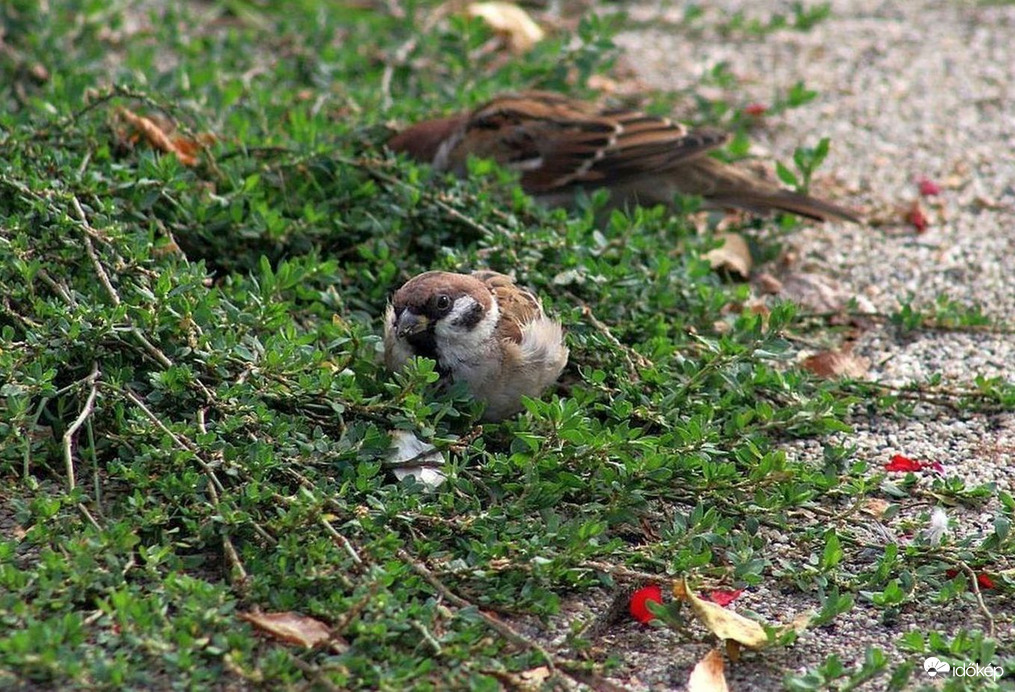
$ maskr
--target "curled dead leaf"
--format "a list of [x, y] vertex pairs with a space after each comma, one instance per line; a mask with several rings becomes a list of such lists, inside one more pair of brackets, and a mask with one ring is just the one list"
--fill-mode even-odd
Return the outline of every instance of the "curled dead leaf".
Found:
[[509, 672], [501, 670], [490, 670], [485, 672], [501, 681], [507, 689], [528, 691], [529, 690], [540, 690], [545, 688], [547, 683], [552, 677], [552, 671], [545, 665], [519, 672]]
[[861, 510], [879, 520], [884, 517], [890, 506], [888, 501], [878, 498], [867, 498], [861, 505]]
[[280, 640], [309, 648], [313, 648], [331, 640], [332, 636], [330, 628], [324, 623], [313, 618], [290, 611], [272, 613], [252, 612], [239, 614], [240, 618], [250, 623], [256, 628]]
[[866, 376], [870, 365], [869, 359], [855, 355], [847, 347], [840, 350], [832, 350], [820, 352], [806, 357], [802, 362], [803, 367], [814, 374], [826, 379], [845, 378], [861, 379]]
[[744, 279], [749, 278], [753, 263], [749, 247], [746, 241], [741, 235], [734, 233], [724, 233], [716, 235], [722, 244], [718, 247], [706, 253], [705, 257], [709, 262], [713, 270], [725, 270], [738, 275]]
[[490, 26], [492, 30], [504, 38], [508, 46], [513, 52], [520, 53], [527, 51], [545, 37], [545, 32], [531, 17], [525, 10], [510, 2], [494, 2], [473, 2], [465, 9], [468, 16], [481, 19]]
[[413, 432], [394, 429], [390, 431], [391, 443], [388, 456], [384, 463], [385, 468], [389, 468], [399, 481], [410, 475], [414, 477], [416, 481], [430, 490], [434, 490], [446, 480], [446, 476], [441, 467], [446, 463], [443, 454], [431, 444], [421, 441]]
[[178, 132], [174, 123], [167, 118], [156, 116], [145, 116], [139, 115], [122, 106], [115, 112], [115, 117], [131, 131], [125, 138], [133, 141], [139, 136], [153, 148], [161, 152], [174, 154], [183, 165], [193, 168], [198, 162], [198, 153], [216, 140], [215, 136], [209, 133], [203, 133], [192, 137], [186, 136]]
[[688, 692], [728, 692], [728, 686], [725, 679], [724, 662], [721, 648], [714, 648], [696, 664], [689, 677], [687, 687]]
[[764, 628], [759, 622], [700, 598], [688, 589], [685, 579], [674, 583], [673, 594], [676, 599], [688, 602], [696, 616], [714, 635], [723, 640], [732, 640], [744, 646], [754, 649], [762, 648], [768, 644], [768, 637]]

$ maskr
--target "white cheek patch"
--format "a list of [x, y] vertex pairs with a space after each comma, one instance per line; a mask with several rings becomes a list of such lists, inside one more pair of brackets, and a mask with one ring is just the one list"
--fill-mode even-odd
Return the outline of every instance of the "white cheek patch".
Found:
[[496, 302], [491, 302], [491, 307], [479, 321], [470, 327], [459, 324], [468, 320], [468, 316], [476, 309], [477, 301], [470, 296], [462, 296], [457, 299], [450, 313], [436, 322], [434, 332], [442, 362], [453, 369], [456, 362], [471, 362], [484, 357], [490, 345], [493, 334], [500, 316]]

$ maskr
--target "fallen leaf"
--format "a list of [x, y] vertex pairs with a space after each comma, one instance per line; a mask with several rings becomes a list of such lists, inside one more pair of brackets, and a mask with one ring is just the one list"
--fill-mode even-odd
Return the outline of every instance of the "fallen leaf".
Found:
[[648, 610], [648, 602], [662, 603], [662, 594], [661, 587], [656, 584], [651, 584], [638, 589], [631, 595], [629, 603], [629, 612], [635, 619], [642, 623], [647, 623], [652, 621], [656, 616]]
[[286, 642], [312, 648], [329, 641], [332, 637], [331, 629], [319, 620], [290, 611], [270, 613], [253, 612], [239, 614], [240, 618], [252, 624], [256, 628], [276, 638]]
[[769, 295], [778, 295], [783, 289], [783, 282], [768, 272], [764, 272], [755, 277], [754, 283], [762, 294]]
[[504, 37], [509, 48], [514, 52], [519, 53], [527, 51], [545, 37], [545, 32], [529, 15], [526, 11], [511, 2], [477, 2], [469, 5], [466, 11], [468, 16], [481, 19], [489, 25], [493, 31]]
[[830, 350], [811, 355], [803, 359], [802, 367], [820, 377], [831, 379], [843, 377], [847, 378], [860, 379], [866, 375], [870, 365], [869, 359], [854, 355], [851, 351], [844, 348], [840, 350]]
[[720, 246], [706, 253], [704, 257], [708, 260], [713, 270], [722, 269], [737, 274], [745, 279], [749, 278], [753, 263], [747, 242], [741, 235], [734, 233], [722, 233], [715, 236], [722, 241]]
[[778, 295], [785, 300], [793, 302], [811, 311], [821, 313], [833, 313], [843, 311], [852, 299], [856, 299], [858, 309], [862, 312], [876, 312], [872, 303], [862, 295], [856, 295], [852, 293], [838, 281], [826, 275], [814, 272], [792, 271], [781, 277], [781, 285]]
[[883, 518], [891, 504], [887, 501], [879, 498], [868, 498], [862, 503], [863, 511], [878, 519]]
[[413, 476], [416, 481], [430, 490], [434, 490], [446, 480], [446, 476], [440, 467], [446, 463], [441, 452], [431, 444], [423, 442], [410, 431], [395, 429], [389, 431], [391, 439], [388, 456], [383, 463], [384, 467], [390, 469], [399, 482], [408, 476]]
[[734, 641], [753, 649], [761, 648], [768, 644], [768, 637], [763, 626], [758, 622], [713, 603], [703, 600], [688, 589], [685, 579], [674, 584], [673, 591], [674, 597], [689, 603], [694, 613], [711, 632], [721, 639]]
[[590, 89], [608, 94], [612, 94], [616, 92], [618, 88], [617, 82], [609, 77], [597, 74], [589, 75], [585, 85]]
[[696, 664], [689, 677], [687, 685], [688, 692], [729, 692], [725, 677], [722, 650], [718, 648], [714, 648]]
[[708, 600], [719, 605], [724, 607], [728, 605], [738, 598], [743, 592], [742, 588], [738, 590], [713, 590], [708, 595]]
[[151, 147], [161, 152], [174, 154], [183, 165], [193, 167], [198, 163], [198, 152], [216, 140], [213, 134], [205, 133], [192, 138], [175, 132], [175, 124], [165, 118], [155, 116], [151, 117], [139, 115], [126, 108], [122, 107], [116, 110], [116, 117], [144, 139]]
[[537, 688], [541, 687], [542, 683], [551, 677], [551, 671], [546, 665], [520, 672], [519, 677], [525, 684]]

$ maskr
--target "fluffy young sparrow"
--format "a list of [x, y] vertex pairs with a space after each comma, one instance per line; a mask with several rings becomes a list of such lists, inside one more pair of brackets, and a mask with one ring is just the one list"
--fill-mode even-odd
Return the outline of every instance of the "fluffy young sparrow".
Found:
[[560, 323], [547, 317], [538, 298], [505, 275], [491, 271], [477, 271], [470, 275], [432, 271], [415, 276], [398, 289], [386, 311], [384, 329], [385, 361], [390, 370], [399, 370], [415, 355], [434, 359], [442, 376], [457, 382], [465, 382], [474, 397], [486, 403], [484, 419], [497, 422], [521, 410], [523, 396], [537, 397], [557, 379], [567, 362], [568, 353]]
[[388, 141], [389, 148], [463, 177], [469, 156], [491, 159], [520, 172], [522, 189], [551, 207], [572, 205], [575, 189], [609, 188], [613, 206], [669, 204], [676, 194], [701, 196], [710, 208], [738, 208], [757, 213], [784, 211], [819, 220], [836, 219], [859, 222], [852, 210], [787, 190], [707, 155], [727, 141], [727, 134], [710, 130], [691, 131], [679, 122], [626, 109], [605, 110], [555, 93], [530, 91], [515, 95], [502, 95], [471, 111], [414, 124]]

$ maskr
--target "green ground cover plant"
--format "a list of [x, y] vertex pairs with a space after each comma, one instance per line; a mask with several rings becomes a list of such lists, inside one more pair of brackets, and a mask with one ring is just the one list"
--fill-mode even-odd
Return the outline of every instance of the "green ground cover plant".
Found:
[[[938, 399], [960, 410], [1006, 411], [1015, 407], [1012, 383], [986, 379], [959, 393], [927, 384], [893, 392], [868, 383], [822, 381], [791, 362], [794, 339], [829, 339], [837, 327], [782, 303], [761, 314], [744, 308], [750, 288], [713, 272], [703, 255], [716, 245], [679, 215], [659, 208], [603, 215], [595, 198], [579, 213], [542, 210], [513, 187], [510, 175], [479, 162], [470, 181], [449, 180], [382, 151], [389, 125], [476, 103], [504, 89], [551, 88], [583, 96], [588, 75], [609, 73], [618, 55], [609, 38], [620, 22], [589, 18], [517, 58], [491, 48], [492, 32], [453, 13], [436, 22], [432, 5], [246, 3], [71, 2], [0, 4], [0, 507], [0, 685], [47, 688], [322, 689], [498, 688], [507, 674], [549, 664], [557, 675], [595, 682], [623, 659], [585, 655], [578, 627], [567, 650], [551, 652], [510, 627], [514, 616], [547, 621], [567, 599], [630, 584], [645, 575], [747, 587], [769, 581], [810, 598], [823, 626], [868, 598], [890, 618], [914, 599], [933, 599], [971, 612], [969, 634], [958, 640], [931, 627], [907, 643], [914, 652], [960, 651], [1015, 668], [1015, 661], [976, 618], [984, 602], [972, 576], [991, 572], [997, 589], [1009, 592], [1014, 501], [996, 488], [938, 479], [931, 485], [892, 481], [832, 435], [849, 430], [851, 414], [906, 415], [914, 404]], [[379, 361], [380, 318], [392, 289], [420, 270], [483, 268], [509, 272], [537, 291], [567, 329], [572, 358], [560, 385], [514, 420], [480, 426], [477, 407], [457, 392], [439, 393], [432, 362], [389, 376]], [[873, 497], [975, 506], [997, 501], [992, 532], [943, 546], [913, 541], [865, 561], [868, 546], [849, 529], [849, 514]], [[412, 431], [448, 454], [447, 483], [434, 493], [412, 481], [395, 482], [384, 466], [392, 428]], [[801, 690], [879, 678], [903, 689], [912, 669], [875, 650], [853, 670], [833, 659], [786, 682]], [[328, 624], [331, 641], [310, 650], [263, 636], [241, 614], [292, 611]], [[982, 315], [941, 301], [888, 316], [900, 329], [984, 327]], [[136, 124], [140, 116], [163, 125], [196, 160], [159, 150]], [[749, 221], [752, 241], [768, 253], [798, 221]], [[828, 440], [820, 459], [791, 460], [779, 445], [802, 436]], [[806, 149], [780, 169], [787, 180], [810, 181], [816, 152]], [[751, 123], [703, 101], [702, 119], [748, 132]], [[799, 552], [775, 560], [766, 548], [773, 531], [786, 536]], [[806, 107], [806, 100], [789, 94], [782, 107]], [[821, 19], [797, 9], [794, 25]]]

